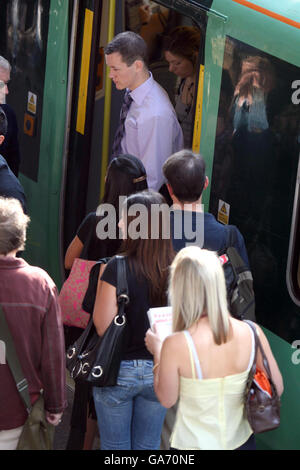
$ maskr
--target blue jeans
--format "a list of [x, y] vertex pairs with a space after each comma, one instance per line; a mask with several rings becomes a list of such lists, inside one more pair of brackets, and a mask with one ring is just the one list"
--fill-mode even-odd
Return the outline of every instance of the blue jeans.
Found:
[[166, 411], [156, 398], [153, 385], [153, 371], [152, 373], [153, 362], [149, 360], [131, 360], [127, 361], [122, 361], [116, 386], [99, 388], [94, 386], [93, 393], [99, 428], [101, 448], [103, 450], [141, 450], [145, 449], [154, 450], [160, 448], [161, 433]]

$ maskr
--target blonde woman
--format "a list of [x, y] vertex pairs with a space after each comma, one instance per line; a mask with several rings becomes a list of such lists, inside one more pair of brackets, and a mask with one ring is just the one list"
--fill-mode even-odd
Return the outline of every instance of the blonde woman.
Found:
[[[146, 336], [146, 346], [154, 357], [155, 391], [160, 402], [166, 408], [173, 406], [179, 397], [177, 416], [171, 439], [171, 447], [178, 449], [255, 449], [255, 443], [251, 428], [244, 414], [243, 399], [247, 379], [254, 355], [254, 335], [249, 325], [231, 317], [227, 309], [225, 279], [219, 259], [215, 253], [195, 246], [191, 246], [181, 250], [172, 263], [169, 293], [173, 312], [173, 334], [167, 338], [162, 345], [157, 335], [148, 329]], [[270, 366], [273, 379], [279, 395], [284, 391], [282, 377], [267, 340], [261, 328], [256, 325], [257, 331], [259, 335]], [[265, 370], [258, 352], [257, 364], [260, 369]]]

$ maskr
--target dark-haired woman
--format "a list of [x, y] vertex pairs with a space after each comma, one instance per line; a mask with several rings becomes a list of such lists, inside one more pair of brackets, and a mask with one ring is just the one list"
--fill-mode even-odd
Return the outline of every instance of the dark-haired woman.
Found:
[[[97, 226], [103, 217], [96, 215], [95, 211], [86, 216], [79, 228], [76, 235], [68, 247], [65, 257], [65, 268], [70, 270], [75, 258], [81, 257], [88, 260], [97, 260], [101, 258], [114, 256], [119, 250], [122, 240], [118, 235], [119, 205], [119, 198], [128, 196], [133, 193], [147, 189], [147, 185], [146, 172], [143, 163], [137, 157], [130, 155], [121, 155], [112, 160], [107, 171], [104, 196], [101, 204], [109, 204], [114, 211], [112, 224], [116, 224], [113, 230], [115, 237], [100, 239], [96, 232]], [[71, 425], [71, 430], [67, 446], [67, 450], [88, 450], [92, 448], [95, 432], [97, 428], [96, 419], [97, 419], [93, 404], [93, 399], [90, 400], [91, 392], [89, 388], [85, 384], [75, 381], [75, 393], [72, 412]], [[65, 327], [66, 343], [67, 347], [75, 341], [82, 334], [82, 329], [75, 327]], [[87, 411], [87, 401], [89, 401], [90, 417], [86, 421]]]
[[199, 28], [190, 26], [178, 26], [172, 30], [165, 40], [164, 49], [165, 60], [169, 63], [169, 71], [175, 74], [180, 80], [179, 85], [175, 99], [175, 109], [178, 120], [182, 128], [184, 139], [184, 148], [188, 149], [192, 147], [193, 117], [194, 113], [197, 67], [197, 62], [199, 53], [201, 38], [201, 32]]
[[[126, 200], [119, 225], [122, 231], [124, 240], [122, 253], [125, 257], [128, 288], [130, 301], [125, 310], [127, 322], [127, 340], [123, 350], [120, 368], [116, 386], [100, 388], [94, 386], [93, 393], [100, 435], [101, 449], [128, 450], [158, 449], [160, 445], [161, 432], [166, 410], [159, 403], [155, 395], [153, 385], [153, 358], [144, 345], [144, 337], [149, 324], [147, 313], [149, 308], [167, 305], [167, 291], [168, 269], [174, 256], [171, 240], [163, 236], [163, 224], [168, 221], [163, 220], [162, 204], [166, 202], [160, 194], [150, 191], [129, 196]], [[115, 258], [109, 261], [98, 285], [93, 317], [98, 334], [102, 336], [118, 311], [116, 297], [117, 273], [117, 263]], [[141, 237], [134, 233], [134, 227], [140, 225]], [[134, 205], [136, 205], [139, 221], [139, 225], [136, 216], [131, 215], [134, 211]], [[156, 205], [155, 217], [151, 217], [151, 208]], [[156, 238], [150, 238], [155, 231]], [[154, 231], [153, 223], [157, 223]]]
[[[143, 164], [140, 159], [132, 155], [121, 155], [112, 160], [108, 168], [106, 178], [104, 196], [101, 204], [110, 204], [115, 208], [116, 214], [116, 224], [118, 223], [119, 217], [119, 197], [126, 196], [147, 189], [146, 171]], [[77, 233], [68, 248], [65, 257], [65, 269], [71, 269], [74, 259], [80, 257], [83, 251], [86, 251], [85, 259], [94, 260], [115, 255], [120, 247], [121, 241], [119, 238], [102, 240], [98, 238], [96, 231], [96, 227], [102, 216], [97, 216], [95, 212], [91, 212], [85, 218], [78, 229]]]

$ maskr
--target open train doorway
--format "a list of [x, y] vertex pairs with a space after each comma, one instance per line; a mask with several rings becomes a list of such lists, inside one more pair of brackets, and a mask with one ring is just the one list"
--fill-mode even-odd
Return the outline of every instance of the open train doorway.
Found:
[[[176, 107], [176, 100], [184, 78], [175, 72], [174, 67], [166, 58], [164, 51], [165, 44], [172, 31], [179, 28], [194, 30], [197, 36], [198, 46], [195, 56], [195, 67], [193, 71], [193, 78], [186, 93], [190, 101], [184, 104], [181, 111], [182, 125], [189, 129], [188, 146], [192, 149], [195, 110], [200, 66], [203, 61], [203, 53], [206, 25], [206, 14], [198, 11], [197, 22], [191, 8], [182, 12], [163, 5], [171, 2], [149, 2], [125, 0], [114, 2], [104, 0], [100, 2], [80, 2], [77, 31], [75, 65], [69, 144], [65, 180], [66, 178], [63, 224], [63, 253], [75, 235], [76, 231], [86, 214], [96, 209], [103, 194], [105, 173], [109, 163], [113, 139], [119, 120], [119, 115], [124, 91], [118, 91], [113, 84], [109, 84], [104, 54], [104, 48], [113, 32], [113, 36], [125, 30], [131, 30], [141, 35], [147, 43], [149, 52], [149, 69], [155, 79], [167, 92], [172, 103]], [[81, 88], [85, 79], [85, 91]], [[94, 10], [89, 14], [92, 3]], [[83, 96], [85, 101], [82, 107]]]

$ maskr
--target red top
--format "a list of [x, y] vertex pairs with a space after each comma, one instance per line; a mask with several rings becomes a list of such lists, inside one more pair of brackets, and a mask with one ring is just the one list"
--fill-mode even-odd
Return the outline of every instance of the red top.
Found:
[[[63, 330], [60, 308], [57, 296], [57, 289], [53, 281], [44, 270], [28, 265], [22, 258], [6, 257], [0, 257], [0, 300], [15, 346], [22, 369], [29, 384], [29, 391], [32, 404], [36, 401], [42, 388], [44, 392], [45, 409], [53, 413], [61, 413], [67, 405], [65, 379], [65, 350]], [[27, 413], [18, 392], [5, 355], [5, 344], [2, 340], [0, 331], [0, 430], [9, 430], [23, 425], [27, 417]]]

